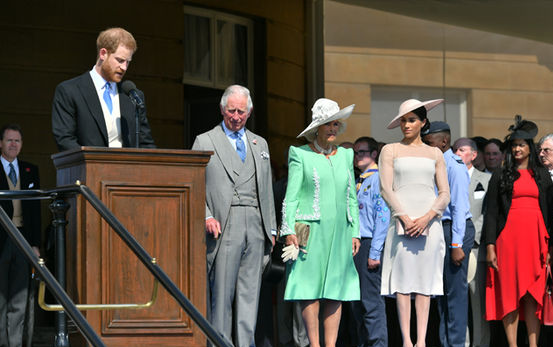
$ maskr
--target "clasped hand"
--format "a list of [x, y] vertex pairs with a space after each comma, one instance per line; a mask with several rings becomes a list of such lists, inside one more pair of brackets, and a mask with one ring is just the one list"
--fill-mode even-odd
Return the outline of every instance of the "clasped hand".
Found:
[[411, 237], [417, 237], [421, 235], [427, 227], [431, 219], [429, 216], [425, 215], [421, 217], [417, 218], [413, 220], [408, 215], [404, 215], [400, 217], [404, 225], [405, 234]]
[[[289, 260], [295, 261], [299, 255], [300, 249], [296, 235], [292, 234], [286, 236], [286, 240], [285, 242], [286, 246], [283, 248], [283, 252], [281, 256], [283, 262], [287, 262]], [[304, 253], [308, 252], [303, 249], [300, 250]]]
[[[281, 256], [283, 262], [287, 262], [289, 260], [295, 261], [298, 256], [300, 251], [306, 254], [307, 251], [299, 247], [297, 238], [295, 234], [291, 234], [286, 236], [285, 247], [283, 248], [283, 252]], [[352, 238], [352, 255], [354, 256], [358, 253], [360, 246], [360, 241], [356, 238]]]

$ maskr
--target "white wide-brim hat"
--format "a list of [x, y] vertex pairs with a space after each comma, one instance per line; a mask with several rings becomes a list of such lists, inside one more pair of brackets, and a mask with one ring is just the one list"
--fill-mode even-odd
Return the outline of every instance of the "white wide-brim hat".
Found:
[[[355, 103], [341, 110], [336, 102], [332, 100], [324, 98], [320, 98], [315, 103], [312, 109], [312, 123], [296, 137], [298, 138], [304, 136], [310, 142], [314, 140], [316, 136], [315, 134], [318, 127], [329, 122], [341, 119], [347, 119], [351, 114], [355, 106]], [[342, 122], [338, 131], [338, 134], [342, 133], [345, 129], [345, 124]]]
[[443, 99], [437, 99], [426, 101], [421, 101], [414, 99], [409, 99], [400, 104], [398, 115], [388, 124], [387, 128], [390, 129], [394, 128], [400, 125], [400, 118], [404, 115], [418, 108], [424, 106], [428, 112], [429, 111], [436, 106], [444, 101]]

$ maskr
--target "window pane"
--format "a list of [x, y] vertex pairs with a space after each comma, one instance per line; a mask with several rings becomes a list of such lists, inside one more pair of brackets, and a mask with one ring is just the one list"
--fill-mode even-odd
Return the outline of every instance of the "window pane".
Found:
[[211, 70], [211, 61], [212, 57], [211, 50], [210, 18], [186, 14], [184, 16], [184, 48], [185, 52], [184, 59], [184, 79], [194, 79], [208, 82], [212, 81]]
[[223, 85], [236, 84], [247, 85], [248, 78], [247, 69], [248, 63], [247, 58], [248, 54], [247, 33], [247, 27], [243, 25], [226, 22], [227, 21], [217, 20], [217, 83]]

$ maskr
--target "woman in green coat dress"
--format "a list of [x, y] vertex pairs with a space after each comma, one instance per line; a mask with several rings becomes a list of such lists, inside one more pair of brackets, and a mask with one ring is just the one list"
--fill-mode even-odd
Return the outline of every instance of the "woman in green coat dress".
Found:
[[[321, 308], [325, 334], [324, 339], [327, 347], [335, 346], [341, 314], [341, 302], [359, 300], [360, 296], [359, 282], [353, 259], [359, 248], [360, 242], [358, 209], [353, 168], [353, 150], [332, 145], [338, 134], [346, 127], [341, 121], [349, 116], [353, 110], [354, 104], [341, 110], [337, 103], [328, 99], [318, 99], [313, 107], [313, 121], [298, 137], [305, 136], [310, 143], [300, 147], [290, 147], [288, 182], [285, 200], [283, 206], [283, 221], [280, 235], [286, 237], [285, 255], [291, 258], [287, 267], [288, 277], [284, 300], [301, 301], [302, 315], [312, 347], [319, 346], [319, 311]], [[306, 246], [300, 249], [295, 231], [298, 222], [309, 226], [309, 236]]]

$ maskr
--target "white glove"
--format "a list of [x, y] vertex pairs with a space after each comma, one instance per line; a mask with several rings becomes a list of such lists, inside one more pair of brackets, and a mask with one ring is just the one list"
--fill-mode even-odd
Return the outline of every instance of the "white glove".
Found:
[[283, 248], [283, 252], [281, 256], [282, 259], [285, 264], [288, 260], [296, 261], [295, 260], [297, 259], [299, 252], [299, 248], [298, 248], [293, 244], [291, 244]]

